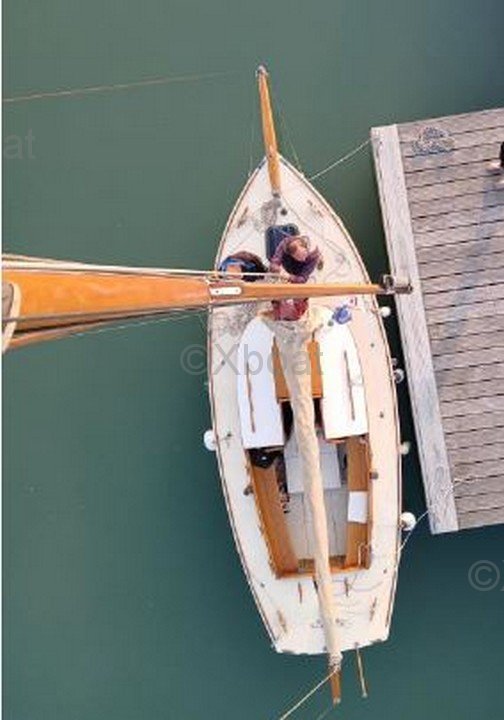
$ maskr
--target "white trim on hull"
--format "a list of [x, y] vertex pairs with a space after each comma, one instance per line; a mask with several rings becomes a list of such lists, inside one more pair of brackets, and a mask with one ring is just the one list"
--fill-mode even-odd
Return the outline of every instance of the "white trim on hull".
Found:
[[[277, 579], [270, 565], [268, 551], [254, 497], [244, 492], [251, 482], [247, 457], [242, 444], [237, 392], [237, 352], [242, 332], [257, 311], [257, 306], [236, 306], [212, 310], [209, 319], [209, 387], [220, 474], [230, 520], [239, 554], [257, 605], [274, 646], [280, 652], [315, 654], [325, 653], [325, 646], [317, 597], [311, 576], [305, 575]], [[369, 438], [374, 474], [372, 493], [372, 555], [370, 569], [334, 573], [333, 581], [340, 635], [344, 650], [384, 640], [388, 637], [399, 557], [401, 497], [400, 492], [400, 444], [394, 382], [386, 338], [374, 297], [360, 297], [356, 302], [350, 327], [359, 352], [366, 396]], [[272, 224], [293, 223], [319, 247], [324, 257], [324, 268], [316, 274], [316, 281], [368, 282], [367, 272], [344, 226], [327, 203], [299, 172], [281, 157], [282, 205], [288, 212], [282, 215], [272, 197], [264, 161], [250, 177], [231, 214], [220, 245], [216, 262], [239, 250], [247, 250], [265, 258], [265, 229]], [[342, 301], [321, 299], [314, 302], [332, 309]]]

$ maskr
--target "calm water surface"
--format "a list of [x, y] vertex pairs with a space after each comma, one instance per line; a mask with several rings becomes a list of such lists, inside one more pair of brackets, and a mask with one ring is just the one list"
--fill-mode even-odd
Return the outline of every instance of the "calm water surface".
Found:
[[[260, 60], [270, 65], [275, 93], [306, 174], [316, 172], [366, 139], [370, 126], [494, 107], [504, 104], [503, 0], [424, 0], [423, 4], [409, 0], [232, 3], [225, 0], [151, 0], [117, 3], [106, 0], [5, 0], [4, 95], [133, 81], [151, 76], [231, 72], [219, 78], [75, 98], [49, 99], [4, 107], [4, 132], [10, 143], [4, 165], [4, 248], [15, 252], [95, 261], [209, 268], [226, 218], [251, 163], [261, 157], [253, 71]], [[184, 374], [179, 357], [184, 346], [205, 344], [204, 317], [85, 336], [14, 353], [4, 360], [4, 717], [9, 720], [272, 719], [326, 672], [323, 659], [280, 656], [272, 652], [242, 574], [225, 512], [214, 458], [202, 448], [201, 434], [210, 424], [204, 375]], [[391, 640], [364, 653], [370, 698], [361, 701], [352, 658], [347, 661], [341, 717], [398, 719], [502, 717], [504, 710], [502, 647], [504, 627], [504, 532], [502, 527], [432, 538], [422, 525], [404, 552]], [[384, 243], [369, 148], [325, 177], [317, 184], [346, 222], [373, 276], [386, 268]], [[481, 558], [494, 562], [502, 572], [500, 587], [478, 593], [468, 582], [468, 568]], [[416, 454], [405, 461], [405, 506], [420, 514], [424, 506]], [[295, 717], [316, 718], [328, 703], [322, 692]], [[404, 438], [413, 436], [407, 398], [401, 389]], [[280, 137], [287, 156], [292, 157], [284, 127]]]

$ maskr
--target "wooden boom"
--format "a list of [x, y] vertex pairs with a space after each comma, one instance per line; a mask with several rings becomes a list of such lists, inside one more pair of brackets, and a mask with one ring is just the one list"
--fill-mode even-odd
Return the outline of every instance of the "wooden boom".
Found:
[[265, 151], [268, 164], [268, 169], [271, 187], [273, 195], [278, 196], [280, 193], [280, 167], [276, 135], [271, 104], [268, 83], [268, 74], [265, 66], [259, 66], [257, 73], [259, 89], [262, 124], [263, 136]]
[[98, 266], [86, 265], [69, 271], [58, 267], [57, 263], [36, 269], [18, 268], [6, 262], [3, 273], [3, 282], [12, 284], [20, 292], [20, 310], [3, 322], [16, 324], [10, 347], [57, 337], [116, 321], [166, 314], [173, 310], [200, 309], [216, 306], [292, 298], [304, 298], [366, 294], [382, 294], [390, 291], [378, 284], [348, 284], [314, 283], [298, 284], [279, 282], [245, 282], [241, 280], [223, 280], [211, 273], [200, 275], [152, 274], [120, 268], [115, 271], [105, 271]]

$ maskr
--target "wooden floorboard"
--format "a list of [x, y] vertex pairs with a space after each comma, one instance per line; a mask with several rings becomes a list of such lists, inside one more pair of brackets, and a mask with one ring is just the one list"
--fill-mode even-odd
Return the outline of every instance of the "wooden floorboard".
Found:
[[391, 271], [418, 286], [413, 295], [396, 300], [419, 452], [432, 532], [441, 532], [504, 522], [504, 173], [492, 173], [489, 163], [498, 159], [500, 143], [504, 141], [504, 108], [500, 108], [373, 129], [371, 136]]

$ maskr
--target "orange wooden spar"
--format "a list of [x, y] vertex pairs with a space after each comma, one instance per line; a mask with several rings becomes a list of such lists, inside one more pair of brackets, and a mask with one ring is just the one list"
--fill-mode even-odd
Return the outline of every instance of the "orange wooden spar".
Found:
[[[360, 294], [381, 294], [388, 291], [378, 284], [355, 284], [260, 282], [251, 283], [238, 279], [221, 279], [213, 272], [206, 273], [99, 266], [74, 263], [11, 260], [4, 262], [3, 281], [16, 287], [20, 297], [20, 306], [14, 316], [4, 319], [10, 348], [87, 330], [118, 321], [166, 314], [176, 310], [204, 309], [213, 306], [286, 299], [355, 295]], [[7, 331], [14, 326], [13, 334]]]
[[330, 683], [333, 705], [338, 705], [341, 701], [341, 670], [334, 670], [330, 677]]
[[263, 136], [266, 157], [267, 159], [270, 182], [273, 194], [280, 195], [280, 167], [276, 136], [268, 84], [268, 74], [265, 66], [260, 66], [257, 71], [259, 89]]
[[[369, 283], [370, 284], [356, 283], [352, 284], [326, 283], [257, 283], [238, 283], [241, 287], [241, 302], [295, 298], [307, 298], [337, 296], [364, 295], [378, 295], [387, 293], [381, 285]], [[215, 285], [211, 285], [211, 291], [213, 295]]]
[[146, 275], [102, 273], [93, 271], [67, 272], [54, 270], [26, 270], [4, 269], [3, 279], [18, 286], [21, 294], [21, 308], [15, 332], [22, 332], [85, 324], [165, 312], [179, 308], [199, 308], [209, 303], [208, 284], [202, 277], [181, 277]]

